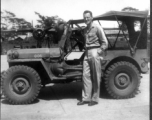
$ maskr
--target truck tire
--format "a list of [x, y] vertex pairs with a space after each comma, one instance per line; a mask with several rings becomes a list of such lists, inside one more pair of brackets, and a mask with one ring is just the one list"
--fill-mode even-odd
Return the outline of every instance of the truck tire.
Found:
[[105, 72], [104, 78], [105, 82], [105, 87], [107, 91], [113, 98], [118, 99], [132, 98], [133, 97], [137, 94], [139, 90], [140, 80], [140, 75], [139, 71], [132, 63], [124, 61], [122, 61], [112, 64], [110, 67], [109, 66]]
[[12, 104], [29, 104], [33, 102], [35, 100], [39, 93], [41, 86], [41, 81], [39, 76], [37, 72], [32, 68], [27, 66], [19, 65], [17, 66], [13, 66], [9, 68], [6, 72], [4, 76], [2, 76], [2, 88], [4, 95], [8, 101]]
[[0, 77], [0, 94], [1, 94], [0, 98], [2, 98], [3, 94], [2, 89], [2, 77], [5, 73], [7, 71], [2, 71]]

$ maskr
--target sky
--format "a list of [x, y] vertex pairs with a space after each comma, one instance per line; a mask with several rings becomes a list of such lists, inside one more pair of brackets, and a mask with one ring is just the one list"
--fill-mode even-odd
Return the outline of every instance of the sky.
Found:
[[58, 16], [66, 21], [70, 20], [71, 19], [79, 19], [83, 18], [83, 12], [86, 10], [90, 10], [93, 12], [93, 16], [97, 16], [109, 11], [113, 10], [117, 11], [121, 11], [124, 7], [132, 7], [141, 10], [150, 10], [150, 0], [1, 0], [1, 9], [2, 11], [5, 10], [13, 12], [16, 16], [16, 17], [23, 18], [29, 22], [32, 22], [33, 20], [33, 24], [36, 25], [39, 18], [38, 17], [35, 13], [36, 12], [40, 13], [41, 15], [48, 16], [53, 16], [58, 15]]

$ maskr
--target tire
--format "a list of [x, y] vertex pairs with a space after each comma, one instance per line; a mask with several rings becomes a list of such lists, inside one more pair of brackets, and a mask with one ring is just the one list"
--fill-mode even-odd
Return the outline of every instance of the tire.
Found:
[[4, 95], [8, 101], [12, 104], [29, 104], [33, 102], [35, 100], [39, 93], [41, 86], [41, 81], [39, 76], [37, 72], [32, 68], [27, 66], [20, 65], [18, 66], [13, 66], [8, 69], [2, 78], [2, 88]]
[[3, 94], [2, 89], [2, 75], [3, 77], [6, 71], [2, 71], [0, 77], [0, 96], [1, 94], [0, 98], [2, 98]]
[[107, 91], [110, 95], [111, 96], [116, 99], [120, 99], [131, 98], [135, 96], [138, 92], [139, 91], [140, 79], [140, 75], [139, 71], [132, 63], [123, 61], [121, 61], [116, 63], [115, 63], [108, 68], [105, 72], [104, 78], [105, 82], [105, 87]]

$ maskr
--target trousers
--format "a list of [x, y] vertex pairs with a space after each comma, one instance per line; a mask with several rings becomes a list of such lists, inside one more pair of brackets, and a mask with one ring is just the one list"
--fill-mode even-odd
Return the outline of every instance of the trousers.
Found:
[[100, 93], [100, 89], [101, 75], [102, 74], [101, 67], [101, 62], [103, 58], [102, 55], [98, 55], [100, 54], [96, 51], [100, 48], [93, 48], [95, 49], [86, 50], [84, 59], [83, 64], [83, 74], [82, 79], [83, 83], [82, 94], [82, 100], [85, 101], [93, 101], [98, 102]]

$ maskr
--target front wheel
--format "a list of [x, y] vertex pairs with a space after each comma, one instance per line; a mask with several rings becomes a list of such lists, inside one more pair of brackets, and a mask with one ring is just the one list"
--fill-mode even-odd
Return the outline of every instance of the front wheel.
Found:
[[129, 98], [133, 97], [137, 94], [139, 90], [140, 80], [140, 74], [138, 70], [132, 63], [124, 61], [123, 61], [112, 64], [105, 72], [105, 77], [104, 75], [105, 81], [105, 86], [107, 91], [113, 98], [120, 99]]
[[18, 65], [20, 66], [13, 66], [8, 69], [2, 78], [2, 88], [4, 95], [9, 102], [13, 104], [28, 104], [34, 101], [37, 96], [38, 96], [41, 86], [41, 82], [40, 78], [38, 74], [33, 68], [26, 66], [22, 66]]

